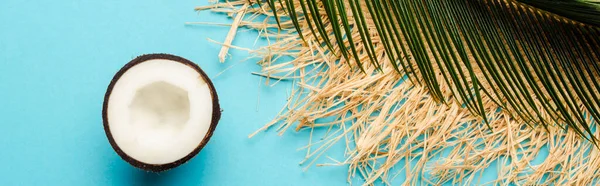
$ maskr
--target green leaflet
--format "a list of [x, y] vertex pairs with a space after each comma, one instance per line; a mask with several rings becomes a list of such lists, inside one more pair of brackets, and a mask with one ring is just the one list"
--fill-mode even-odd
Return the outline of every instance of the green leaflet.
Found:
[[[450, 99], [456, 99], [474, 114], [487, 121], [486, 113], [496, 111], [485, 109], [484, 97], [489, 99], [499, 107], [509, 111], [514, 117], [534, 126], [547, 127], [554, 124], [572, 130], [596, 143], [592, 130], [593, 121], [600, 121], [600, 44], [598, 0], [567, 1], [537, 0], [344, 0], [294, 0], [278, 2], [293, 22], [295, 28], [301, 33], [300, 21], [305, 21], [316, 40], [333, 51], [340, 49], [337, 55], [342, 57], [351, 65], [362, 69], [366, 62], [359, 59], [363, 54], [377, 69], [382, 65], [373, 46], [383, 46], [385, 54], [397, 72], [405, 72], [413, 82], [427, 87], [433, 97], [443, 103]], [[442, 85], [447, 85], [452, 93], [450, 97], [443, 95]], [[277, 0], [265, 0], [271, 9], [275, 9]], [[587, 24], [579, 24], [547, 12], [551, 12]], [[357, 37], [347, 37], [355, 30]], [[357, 45], [362, 45], [362, 54], [357, 49]], [[376, 42], [371, 35], [378, 34]], [[543, 9], [531, 9], [529, 5]]]
[[600, 26], [600, 1], [596, 0], [516, 0], [518, 1], [532, 6], [546, 11], [554, 13], [561, 16], [587, 24], [595, 26]]

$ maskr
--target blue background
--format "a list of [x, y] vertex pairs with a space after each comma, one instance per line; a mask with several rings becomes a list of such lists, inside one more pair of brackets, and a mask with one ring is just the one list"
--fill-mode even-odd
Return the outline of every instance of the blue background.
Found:
[[[221, 14], [192, 11], [195, 6], [208, 5], [207, 0], [182, 0], [178, 1], [158, 0], [137, 1], [95, 0], [0, 0], [0, 127], [0, 186], [17, 185], [252, 185], [347, 185], [347, 167], [311, 167], [306, 173], [298, 163], [304, 158], [305, 152], [297, 149], [307, 145], [309, 131], [288, 131], [286, 135], [280, 136], [273, 130], [250, 139], [246, 137], [273, 119], [285, 103], [290, 86], [290, 82], [281, 82], [275, 87], [264, 86], [264, 80], [250, 73], [260, 71], [255, 59], [245, 60], [250, 56], [246, 51], [230, 50], [231, 56], [226, 64], [219, 63], [217, 57], [221, 46], [207, 41], [207, 37], [222, 42], [230, 28], [222, 26], [185, 26], [185, 22], [199, 21], [230, 24], [232, 20]], [[127, 62], [139, 55], [148, 53], [170, 53], [184, 57], [200, 65], [213, 81], [219, 94], [221, 107], [224, 111], [214, 136], [205, 148], [189, 162], [173, 170], [158, 174], [141, 171], [132, 167], [120, 158], [110, 146], [103, 130], [101, 112], [103, 97], [107, 87], [114, 74]], [[260, 39], [255, 43], [257, 32], [242, 28], [232, 44], [253, 49], [266, 44], [265, 40]], [[327, 155], [343, 159], [343, 143], [333, 147]], [[496, 171], [493, 167], [484, 172], [483, 183], [494, 179]], [[404, 179], [402, 173], [393, 183], [400, 183]], [[331, 162], [323, 157], [318, 163]]]
[[[288, 132], [285, 136], [279, 136], [273, 131], [263, 133], [249, 140], [247, 136], [271, 120], [278, 112], [285, 102], [289, 84], [284, 82], [271, 88], [259, 84], [262, 79], [249, 73], [260, 70], [255, 59], [239, 63], [250, 55], [245, 51], [231, 50], [232, 57], [224, 65], [218, 62], [219, 45], [208, 42], [206, 38], [223, 41], [229, 28], [217, 26], [184, 26], [187, 21], [201, 21], [223, 23], [232, 22], [224, 15], [193, 11], [193, 7], [208, 4], [207, 0], [188, 0], [176, 1], [158, 0], [136, 1], [96, 0], [0, 0], [0, 126], [0, 185], [238, 185], [346, 185], [346, 167], [311, 168], [305, 172], [299, 164], [306, 152], [296, 150], [307, 143], [307, 133]], [[212, 77], [229, 67], [235, 65], [213, 80], [218, 92], [224, 112], [213, 138], [199, 155], [186, 164], [168, 172], [159, 174], [144, 172], [133, 168], [119, 157], [109, 145], [102, 127], [101, 108], [104, 94], [111, 78], [123, 65], [135, 57], [147, 53], [169, 53], [181, 56], [196, 62]], [[243, 29], [236, 38], [233, 44], [252, 48], [258, 32]], [[265, 41], [260, 40], [256, 46], [264, 45]], [[341, 150], [332, 153], [342, 154]]]

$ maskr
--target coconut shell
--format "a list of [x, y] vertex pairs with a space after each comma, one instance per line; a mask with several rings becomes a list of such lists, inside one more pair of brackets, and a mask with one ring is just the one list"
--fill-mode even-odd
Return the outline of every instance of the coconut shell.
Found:
[[[118, 71], [111, 81], [107, 89], [104, 99], [102, 114], [104, 130], [111, 146], [120, 157], [133, 166], [147, 171], [158, 172], [165, 171], [179, 166], [188, 161], [200, 152], [210, 139], [211, 138], [221, 116], [221, 110], [217, 93], [212, 82], [203, 70], [196, 64], [184, 58], [178, 56], [167, 54], [147, 54], [135, 58], [128, 63]], [[212, 120], [208, 130], [204, 138], [192, 152], [180, 159], [171, 163], [163, 164], [149, 164], [141, 162], [127, 155], [116, 143], [111, 133], [108, 121], [107, 111], [109, 99], [111, 95], [114, 86], [124, 73], [134, 66], [153, 59], [164, 59], [178, 62], [188, 66], [197, 71], [201, 78], [206, 82], [209, 87], [212, 99]]]

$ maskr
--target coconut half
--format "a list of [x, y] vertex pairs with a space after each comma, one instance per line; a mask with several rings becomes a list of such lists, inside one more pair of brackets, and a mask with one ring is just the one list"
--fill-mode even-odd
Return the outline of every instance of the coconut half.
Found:
[[214, 131], [220, 118], [221, 113], [217, 94], [212, 83], [205, 73], [194, 63], [181, 57], [167, 54], [150, 54], [137, 57], [123, 67], [113, 78], [105, 95], [103, 107], [103, 119], [104, 129], [110, 143], [119, 156], [132, 165], [145, 170], [159, 172], [179, 166], [195, 156], [206, 145]]

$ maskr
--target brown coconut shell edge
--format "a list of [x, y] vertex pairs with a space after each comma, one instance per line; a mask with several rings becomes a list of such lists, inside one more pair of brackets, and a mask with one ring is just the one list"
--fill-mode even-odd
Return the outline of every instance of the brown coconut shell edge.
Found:
[[[182, 57], [169, 54], [146, 54], [137, 57], [122, 67], [116, 74], [111, 81], [105, 94], [102, 112], [103, 124], [106, 135], [112, 147], [120, 157], [133, 166], [146, 171], [159, 172], [165, 171], [179, 166], [185, 163], [199, 153], [208, 142], [212, 136], [214, 131], [216, 128], [221, 116], [221, 111], [218, 96], [213, 84], [204, 71], [196, 64]], [[114, 86], [124, 73], [134, 66], [153, 59], [163, 59], [175, 61], [184, 64], [197, 71], [202, 79], [208, 84], [212, 98], [213, 106], [212, 110], [213, 110], [211, 123], [209, 129], [204, 138], [193, 151], [184, 157], [176, 161], [165, 164], [149, 164], [141, 162], [131, 157], [122, 151], [114, 140], [109, 128], [107, 114], [108, 102]]]

